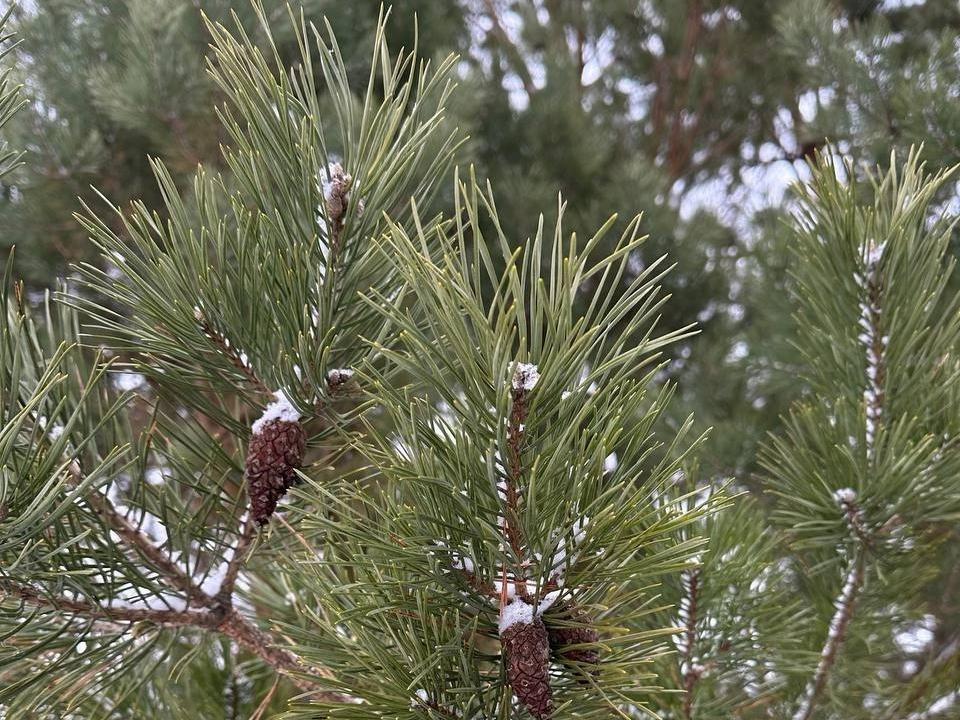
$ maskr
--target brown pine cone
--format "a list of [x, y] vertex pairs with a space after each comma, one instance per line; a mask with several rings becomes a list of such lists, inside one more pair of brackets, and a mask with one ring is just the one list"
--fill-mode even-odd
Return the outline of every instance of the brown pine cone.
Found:
[[301, 465], [306, 445], [306, 433], [299, 421], [273, 420], [263, 425], [251, 436], [245, 466], [251, 515], [255, 522], [260, 525], [266, 524], [274, 512], [278, 502], [297, 479], [296, 471]]
[[550, 644], [558, 660], [572, 665], [581, 672], [578, 682], [586, 685], [589, 681], [586, 673], [596, 676], [599, 672], [599, 653], [596, 647], [573, 647], [595, 645], [599, 640], [599, 632], [592, 626], [593, 620], [586, 611], [571, 602], [555, 604], [547, 619], [547, 627]]
[[[532, 607], [526, 606], [520, 614], [501, 613], [500, 639], [507, 664], [507, 679], [515, 696], [531, 715], [539, 720], [549, 720], [554, 712], [549, 677], [549, 643], [547, 630], [541, 618], [534, 614]], [[518, 599], [504, 609], [508, 610], [518, 604], [527, 605]]]

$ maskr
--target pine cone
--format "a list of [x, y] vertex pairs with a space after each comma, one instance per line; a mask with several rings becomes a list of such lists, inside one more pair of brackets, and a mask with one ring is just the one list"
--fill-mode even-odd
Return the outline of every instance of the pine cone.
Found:
[[[524, 620], [513, 622], [500, 630], [500, 638], [507, 664], [507, 678], [515, 696], [531, 715], [539, 720], [549, 720], [553, 713], [553, 705], [549, 680], [549, 643], [547, 630], [541, 618], [533, 614], [533, 607]], [[518, 599], [513, 603], [525, 603]]]
[[267, 423], [251, 436], [245, 467], [252, 518], [260, 525], [266, 524], [274, 512], [278, 502], [297, 479], [296, 470], [301, 466], [306, 442], [306, 435], [300, 421], [274, 420]]
[[571, 647], [583, 645], [595, 645], [599, 640], [599, 633], [592, 625], [593, 621], [589, 614], [577, 605], [568, 602], [555, 605], [550, 615], [547, 626], [550, 644], [558, 660], [572, 664], [580, 671], [579, 683], [586, 685], [589, 681], [586, 673], [596, 676], [599, 671], [599, 651], [594, 647]]

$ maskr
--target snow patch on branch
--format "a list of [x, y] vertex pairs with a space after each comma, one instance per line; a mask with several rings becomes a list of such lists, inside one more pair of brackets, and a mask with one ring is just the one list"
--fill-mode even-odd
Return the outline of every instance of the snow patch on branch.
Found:
[[475, 573], [476, 567], [473, 559], [454, 551], [451, 561], [452, 568], [471, 574]]
[[869, 272], [875, 270], [883, 256], [886, 246], [886, 242], [877, 243], [870, 241], [863, 246], [865, 264]]
[[894, 633], [894, 640], [902, 652], [911, 655], [918, 655], [928, 650], [935, 637], [938, 623], [935, 615], [926, 614], [918, 621]]
[[953, 709], [960, 701], [960, 689], [950, 692], [934, 701], [926, 710], [910, 714], [905, 720], [933, 720], [936, 718], [948, 718], [947, 712]]
[[36, 419], [37, 424], [41, 429], [46, 431], [47, 436], [52, 443], [56, 443], [63, 435], [65, 431], [65, 427], [61, 422], [56, 422], [51, 425], [47, 417], [45, 416], [41, 416]]
[[327, 374], [327, 379], [330, 384], [343, 384], [352, 378], [354, 374], [354, 370], [347, 368], [336, 368], [328, 371]]
[[252, 432], [259, 435], [267, 425], [275, 421], [296, 422], [300, 420], [301, 414], [291, 402], [282, 389], [274, 392], [275, 401], [267, 405], [263, 413], [259, 419], [252, 424]]
[[850, 505], [856, 502], [857, 498], [857, 494], [852, 488], [845, 488], [834, 491], [833, 496], [835, 501], [842, 506], [846, 505]]
[[811, 716], [815, 701], [826, 683], [828, 674], [835, 661], [851, 618], [859, 589], [863, 579], [863, 568], [859, 562], [854, 561], [848, 570], [843, 587], [834, 603], [835, 611], [830, 622], [827, 639], [822, 649], [819, 663], [813, 678], [807, 686], [802, 701], [792, 720], [808, 720]]
[[560, 592], [556, 591], [545, 595], [536, 605], [532, 604], [517, 596], [501, 608], [498, 629], [500, 634], [515, 624], [532, 624], [534, 620], [548, 610], [556, 601], [559, 596]]
[[415, 691], [410, 703], [411, 709], [415, 709], [423, 705], [430, 706], [430, 699], [426, 690], [422, 688]]
[[512, 381], [512, 386], [515, 391], [524, 391], [528, 392], [534, 389], [540, 378], [540, 374], [537, 365], [529, 363], [515, 363]]
[[549, 560], [549, 566], [550, 580], [555, 583], [558, 587], [562, 587], [564, 578], [567, 568], [573, 565], [578, 559], [577, 547], [586, 539], [587, 527], [590, 521], [590, 517], [584, 516], [574, 522], [574, 523], [568, 532], [556, 531], [553, 534], [555, 545], [554, 550]]
[[860, 578], [860, 571], [855, 564], [848, 572], [841, 592], [834, 604], [835, 612], [831, 620], [828, 633], [828, 640], [820, 655], [825, 658], [834, 648], [833, 647], [840, 638], [844, 629], [847, 616], [852, 609], [855, 594]]

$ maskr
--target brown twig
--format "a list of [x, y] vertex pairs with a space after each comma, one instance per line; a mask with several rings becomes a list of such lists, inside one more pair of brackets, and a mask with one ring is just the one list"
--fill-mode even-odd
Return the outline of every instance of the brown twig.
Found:
[[247, 552], [251, 546], [256, 532], [256, 523], [253, 519], [251, 514], [247, 513], [244, 523], [235, 548], [215, 597], [216, 601], [227, 606], [232, 607], [235, 586], [241, 570], [246, 561]]
[[[245, 523], [222, 583], [215, 595], [210, 595], [197, 585], [192, 578], [148, 537], [136, 528], [116, 509], [108, 498], [100, 492], [92, 491], [83, 497], [97, 511], [118, 535], [126, 546], [149, 560], [162, 573], [173, 589], [183, 592], [189, 603], [208, 608], [204, 611], [178, 611], [132, 608], [112, 608], [66, 598], [47, 598], [34, 589], [22, 585], [16, 594], [23, 600], [52, 609], [71, 612], [91, 619], [118, 622], [146, 622], [165, 627], [192, 627], [219, 633], [234, 640], [240, 646], [259, 657], [276, 671], [287, 676], [300, 690], [312, 693], [316, 699], [346, 703], [351, 699], [339, 693], [328, 691], [317, 691], [317, 682], [301, 677], [298, 673], [310, 672], [329, 679], [333, 674], [325, 668], [309, 667], [298, 656], [277, 646], [273, 638], [235, 610], [233, 606], [233, 590], [255, 531], [248, 517]], [[70, 466], [70, 472], [75, 484], [79, 485], [84, 476], [75, 460]]]
[[[187, 573], [164, 552], [145, 534], [131, 523], [124, 515], [120, 513], [105, 495], [97, 491], [91, 491], [84, 494], [83, 498], [107, 523], [127, 547], [142, 555], [159, 571], [174, 588], [184, 594], [188, 605], [214, 607], [215, 603], [193, 580]], [[68, 467], [73, 483], [78, 485], [84, 480], [79, 465], [74, 461]]]
[[301, 690], [312, 693], [315, 698], [338, 702], [349, 702], [349, 698], [339, 693], [328, 691], [317, 691], [316, 681], [300, 677], [298, 673], [312, 672], [329, 679], [333, 674], [325, 668], [308, 667], [302, 659], [292, 653], [277, 646], [271, 636], [247, 620], [234, 609], [226, 611], [212, 629], [236, 641], [240, 646], [259, 657], [278, 672], [285, 675]]
[[827, 637], [820, 656], [820, 660], [799, 707], [791, 720], [810, 720], [826, 686], [846, 637], [865, 578], [868, 543], [861, 538], [858, 528], [864, 526], [862, 510], [854, 497], [838, 493], [837, 497], [849, 528], [855, 547], [842, 589], [834, 603], [835, 612], [831, 619]]
[[194, 626], [204, 622], [208, 615], [207, 611], [186, 610], [182, 611], [162, 609], [125, 607], [103, 607], [88, 601], [62, 597], [51, 598], [43, 594], [36, 588], [6, 579], [0, 579], [0, 588], [4, 595], [14, 596], [23, 602], [35, 607], [69, 613], [92, 620], [121, 624], [143, 622], [149, 622], [170, 627], [181, 627]]
[[210, 324], [203, 311], [197, 308], [195, 312], [196, 321], [205, 336], [212, 341], [217, 348], [246, 379], [258, 392], [267, 395], [273, 395], [273, 391], [262, 381], [251, 366], [241, 355], [225, 335]]
[[863, 581], [865, 569], [865, 556], [861, 548], [856, 554], [853, 560], [843, 588], [835, 603], [836, 611], [832, 619], [827, 640], [822, 651], [820, 661], [800, 707], [792, 720], [809, 720], [827, 684], [831, 671], [835, 664], [846, 637], [847, 630], [852, 619]]
[[64, 612], [91, 620], [125, 624], [143, 622], [168, 628], [190, 627], [219, 633], [233, 640], [244, 649], [256, 655], [278, 672], [286, 676], [302, 691], [309, 692], [318, 699], [341, 702], [350, 700], [338, 692], [318, 691], [316, 682], [300, 676], [300, 673], [312, 672], [329, 679], [332, 673], [323, 668], [308, 667], [299, 657], [277, 646], [272, 637], [257, 627], [233, 609], [188, 610], [184, 611], [144, 608], [102, 606], [87, 601], [61, 597], [48, 597], [32, 587], [0, 578], [0, 589], [30, 605], [58, 612]]
[[[514, 522], [519, 513], [520, 495], [518, 488], [523, 474], [522, 455], [524, 428], [528, 413], [528, 390], [514, 378], [512, 390], [512, 401], [507, 430], [507, 473], [504, 490], [506, 508], [504, 512], [504, 533], [517, 561], [525, 556], [524, 544], [521, 530]], [[516, 592], [519, 597], [527, 598], [527, 586], [521, 572], [514, 572], [514, 581]]]

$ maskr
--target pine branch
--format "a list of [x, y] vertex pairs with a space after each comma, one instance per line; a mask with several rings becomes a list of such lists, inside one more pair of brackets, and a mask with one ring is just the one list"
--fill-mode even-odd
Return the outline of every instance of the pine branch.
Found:
[[204, 335], [211, 340], [220, 352], [231, 361], [235, 368], [245, 376], [250, 384], [259, 392], [265, 395], [272, 396], [273, 392], [259, 377], [250, 364], [248, 358], [236, 349], [225, 335], [210, 324], [202, 310], [198, 307], [195, 311], [196, 319]]
[[[92, 491], [84, 494], [84, 499], [106, 522], [117, 534], [128, 548], [148, 559], [161, 573], [174, 589], [184, 593], [188, 607], [192, 602], [199, 606], [216, 607], [214, 600], [202, 590], [186, 572], [154, 543], [150, 538], [130, 523], [128, 519], [116, 509], [112, 502], [103, 494], [97, 491]], [[68, 467], [73, 483], [78, 486], [82, 484], [84, 478], [78, 464], [75, 460]]]
[[[62, 599], [51, 602], [48, 606], [54, 609], [66, 610], [95, 619], [135, 622], [144, 621], [165, 627], [190, 626], [219, 633], [236, 641], [240, 646], [256, 655], [278, 672], [288, 676], [299, 689], [310, 692], [318, 699], [342, 702], [348, 698], [337, 693], [323, 691], [318, 694], [314, 682], [296, 676], [306, 668], [301, 658], [277, 646], [273, 638], [238, 613], [233, 606], [233, 590], [255, 532], [255, 524], [249, 514], [217, 594], [211, 595], [202, 590], [184, 570], [167, 556], [152, 540], [133, 526], [114, 506], [106, 496], [98, 492], [90, 492], [84, 498], [110, 525], [128, 547], [142, 554], [160, 570], [172, 587], [185, 593], [187, 601], [209, 609], [204, 612], [182, 612], [146, 609], [108, 608]], [[69, 468], [74, 482], [79, 485], [83, 479], [78, 465], [75, 461]], [[327, 669], [313, 667], [309, 669], [327, 679], [333, 676]], [[19, 595], [26, 599], [27, 590]]]
[[241, 571], [247, 559], [247, 555], [254, 538], [256, 529], [256, 523], [251, 514], [247, 513], [244, 520], [242, 529], [232, 555], [229, 561], [220, 586], [215, 596], [216, 601], [228, 607], [232, 607], [235, 585]]
[[864, 394], [866, 409], [866, 440], [868, 459], [872, 460], [875, 454], [876, 437], [878, 429], [883, 417], [883, 408], [885, 400], [886, 361], [885, 357], [887, 340], [883, 333], [881, 323], [882, 280], [878, 271], [878, 265], [884, 249], [883, 245], [876, 246], [871, 242], [865, 249], [865, 271], [863, 275], [858, 274], [856, 279], [866, 295], [860, 306], [861, 311], [859, 339], [866, 349], [867, 367], [867, 388]]
[[[518, 382], [519, 375], [527, 371], [518, 365], [512, 387], [512, 403], [507, 430], [507, 476], [504, 491], [506, 507], [504, 514], [504, 532], [517, 560], [522, 562], [524, 551], [522, 533], [515, 523], [519, 513], [519, 491], [518, 486], [521, 481], [523, 470], [521, 454], [524, 435], [524, 426], [528, 412], [528, 392], [522, 381]], [[526, 594], [526, 584], [517, 572], [516, 579], [517, 594]]]
[[333, 677], [327, 669], [312, 667], [308, 668], [302, 658], [277, 646], [273, 638], [240, 615], [236, 610], [231, 608], [224, 613], [209, 613], [214, 625], [204, 627], [218, 632], [234, 640], [242, 647], [259, 657], [278, 672], [285, 675], [300, 689], [310, 693], [314, 699], [337, 702], [349, 702], [350, 698], [339, 693], [328, 691], [317, 691], [315, 682], [309, 679], [299, 677], [298, 674], [308, 669], [326, 678]]
[[684, 717], [688, 720], [692, 720], [693, 698], [693, 692], [696, 684], [700, 677], [700, 670], [694, 666], [694, 650], [697, 638], [698, 607], [700, 588], [700, 570], [693, 570], [687, 577], [686, 611], [687, 615], [685, 626], [685, 640], [683, 654], [683, 662], [686, 667], [684, 675], [684, 690], [686, 694], [684, 698], [683, 707]]
[[844, 514], [844, 519], [850, 529], [851, 537], [855, 546], [843, 587], [834, 604], [835, 612], [830, 623], [827, 639], [822, 651], [819, 663], [793, 720], [810, 720], [818, 702], [827, 684], [831, 673], [846, 638], [848, 628], [852, 620], [863, 583], [866, 569], [866, 553], [868, 545], [862, 532], [864, 527], [863, 514], [856, 500], [856, 494], [850, 489], [839, 491], [834, 495]]
[[51, 597], [44, 595], [33, 587], [5, 579], [0, 579], [0, 587], [5, 595], [13, 596], [31, 606], [63, 613], [69, 613], [99, 622], [116, 623], [127, 623], [146, 622], [167, 627], [197, 627], [205, 625], [210, 614], [206, 611], [183, 611], [146, 608], [101, 606], [88, 601], [62, 597]]
[[328, 679], [332, 674], [323, 668], [308, 667], [301, 658], [277, 646], [273, 638], [239, 614], [235, 609], [219, 607], [202, 611], [181, 611], [145, 608], [101, 606], [87, 601], [61, 597], [47, 597], [32, 587], [0, 578], [0, 587], [6, 595], [11, 595], [32, 606], [61, 613], [67, 613], [92, 620], [113, 623], [130, 623], [145, 622], [163, 628], [179, 628], [190, 627], [221, 634], [233, 640], [244, 649], [257, 656], [277, 672], [286, 676], [302, 691], [309, 692], [314, 699], [337, 702], [348, 702], [349, 698], [336, 692], [318, 691], [316, 682], [298, 675], [306, 670], [315, 672]]

